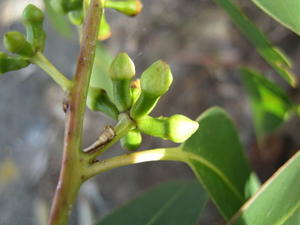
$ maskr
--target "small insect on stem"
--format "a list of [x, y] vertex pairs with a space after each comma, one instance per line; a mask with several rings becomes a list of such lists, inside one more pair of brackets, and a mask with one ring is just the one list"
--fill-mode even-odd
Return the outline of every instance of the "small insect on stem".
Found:
[[115, 132], [114, 128], [111, 126], [105, 126], [104, 130], [103, 131], [99, 137], [92, 145], [85, 149], [84, 148], [84, 152], [89, 153], [96, 151], [103, 146], [110, 142], [115, 136], [116, 135]]

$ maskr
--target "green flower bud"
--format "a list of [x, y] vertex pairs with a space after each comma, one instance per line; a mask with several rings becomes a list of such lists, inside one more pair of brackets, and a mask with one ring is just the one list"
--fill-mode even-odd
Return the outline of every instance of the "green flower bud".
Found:
[[142, 137], [140, 131], [136, 129], [129, 131], [126, 136], [125, 136], [120, 140], [122, 148], [123, 148], [130, 151], [137, 150], [135, 149], [139, 148], [142, 142]]
[[79, 10], [75, 10], [68, 13], [68, 17], [71, 23], [73, 23], [73, 24], [78, 26], [82, 24], [84, 19], [83, 10], [81, 9], [77, 9]]
[[107, 22], [106, 17], [104, 12], [103, 12], [100, 23], [99, 27], [98, 40], [104, 40], [108, 39], [111, 35], [111, 31], [110, 26]]
[[144, 71], [141, 77], [141, 88], [142, 90], [140, 96], [137, 101], [133, 106], [130, 112], [131, 117], [136, 119], [144, 116], [150, 113], [155, 106], [160, 97], [167, 92], [171, 84], [173, 79], [170, 68], [165, 62], [161, 61], [157, 61], [151, 65], [148, 69]]
[[80, 9], [78, 8], [82, 7], [82, 0], [51, 0], [51, 5], [55, 11], [63, 13], [71, 12], [69, 11]]
[[4, 35], [4, 39], [3, 43], [6, 49], [11, 52], [14, 53], [18, 54], [25, 57], [32, 57], [34, 54], [34, 52], [31, 44], [27, 41], [22, 33], [16, 31], [12, 31], [10, 32], [9, 32]]
[[29, 61], [26, 60], [19, 57], [13, 57], [6, 54], [7, 53], [0, 52], [0, 74], [2, 74], [10, 71], [17, 70], [18, 70], [27, 66], [30, 64]]
[[171, 116], [171, 117], [167, 119], [167, 125], [168, 134], [167, 139], [168, 139], [176, 143], [181, 143], [185, 141], [194, 134], [197, 130], [199, 126], [199, 123], [188, 118], [182, 115], [176, 114]]
[[155, 118], [148, 116], [143, 117], [137, 120], [136, 119], [137, 126], [140, 130], [146, 134], [164, 139], [170, 140], [176, 143], [181, 143], [185, 141], [197, 130], [199, 125], [198, 122], [192, 120], [182, 115], [177, 114], [167, 118], [165, 117]]
[[131, 80], [135, 75], [135, 68], [134, 64], [130, 58], [126, 53], [120, 53], [114, 60], [111, 65], [109, 71], [109, 75], [112, 81], [113, 87], [113, 92], [114, 102], [120, 112], [123, 112], [129, 109], [131, 106], [132, 101], [130, 87]]
[[100, 111], [113, 118], [113, 119], [117, 119], [119, 114], [119, 113], [116, 107], [110, 100], [105, 90], [99, 88], [95, 88], [91, 87], [89, 89], [87, 100], [87, 105], [90, 110], [95, 111]]
[[23, 13], [22, 18], [23, 23], [25, 26], [27, 34], [27, 39], [32, 45], [34, 49], [34, 50], [38, 50], [43, 51], [45, 46], [46, 34], [43, 28], [44, 15], [42, 11], [38, 8], [35, 6], [31, 4], [30, 4], [24, 9]]
[[104, 6], [108, 8], [112, 8], [126, 15], [131, 16], [135, 16], [141, 12], [143, 6], [140, 0], [135, 0], [117, 1], [110, 1], [108, 0], [106, 1]]

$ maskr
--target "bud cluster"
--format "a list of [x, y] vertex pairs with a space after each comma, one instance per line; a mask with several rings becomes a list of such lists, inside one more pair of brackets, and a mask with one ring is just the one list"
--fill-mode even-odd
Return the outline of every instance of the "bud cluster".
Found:
[[42, 52], [44, 51], [46, 35], [43, 29], [44, 14], [40, 9], [30, 3], [24, 10], [22, 16], [22, 21], [25, 27], [26, 31], [26, 37], [21, 33], [17, 31], [13, 31], [7, 32], [4, 36], [3, 43], [5, 48], [10, 52], [18, 56], [7, 55], [6, 53], [0, 52], [0, 73], [3, 73], [24, 68], [30, 64], [30, 60], [38, 51]]
[[181, 143], [188, 139], [198, 128], [198, 123], [182, 115], [177, 114], [170, 117], [162, 117], [156, 118], [149, 116], [159, 100], [169, 89], [172, 82], [173, 78], [169, 65], [160, 60], [154, 63], [143, 72], [140, 79], [132, 81], [135, 75], [135, 66], [133, 62], [126, 53], [119, 53], [111, 64], [108, 74], [112, 82], [112, 98], [110, 99], [104, 90], [90, 87], [90, 91], [88, 103], [88, 107], [93, 110], [101, 111], [115, 119], [121, 113], [127, 113], [136, 124], [136, 128], [128, 132], [126, 136], [121, 139], [121, 145], [128, 150], [133, 150], [139, 147], [142, 141], [141, 133], [142, 133], [179, 143]]
[[[78, 26], [82, 24], [91, 0], [51, 0], [51, 4], [52, 8], [56, 11], [64, 14], [68, 14], [69, 21]], [[115, 10], [125, 15], [130, 16], [135, 16], [141, 12], [143, 6], [140, 0], [98, 0], [102, 2], [104, 8], [110, 8]], [[104, 10], [101, 20], [100, 25], [101, 29], [99, 31], [98, 40], [105, 40], [111, 36], [111, 31], [110, 26], [107, 22]]]

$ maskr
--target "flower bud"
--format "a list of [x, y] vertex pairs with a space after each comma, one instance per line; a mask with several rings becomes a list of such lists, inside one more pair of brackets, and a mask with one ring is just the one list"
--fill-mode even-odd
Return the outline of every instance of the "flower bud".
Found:
[[104, 40], [108, 39], [111, 35], [111, 31], [110, 26], [107, 22], [105, 14], [105, 12], [103, 11], [99, 27], [98, 40]]
[[168, 135], [167, 139], [168, 139], [176, 143], [181, 143], [185, 141], [195, 133], [199, 126], [199, 123], [188, 118], [182, 115], [176, 114], [174, 115], [173, 115], [167, 119], [167, 125]]
[[119, 113], [116, 107], [110, 100], [105, 90], [99, 88], [95, 88], [91, 87], [89, 89], [87, 100], [87, 105], [90, 110], [95, 111], [100, 111], [113, 118], [113, 119], [117, 119], [119, 114]]
[[34, 50], [38, 50], [43, 51], [45, 46], [46, 34], [43, 28], [44, 15], [42, 11], [38, 8], [35, 6], [31, 4], [29, 4], [24, 10], [22, 15], [22, 19], [23, 23], [25, 26], [27, 34], [27, 39], [32, 45]]
[[17, 70], [18, 70], [27, 66], [30, 64], [27, 60], [17, 57], [13, 57], [6, 54], [7, 53], [0, 52], [0, 74], [2, 74], [10, 71]]
[[135, 149], [139, 148], [142, 142], [142, 137], [140, 131], [136, 129], [129, 131], [126, 136], [125, 136], [120, 140], [122, 148], [123, 148], [130, 151], [137, 150]]
[[12, 31], [10, 32], [9, 32], [4, 35], [4, 39], [3, 43], [6, 49], [11, 52], [14, 53], [18, 54], [25, 57], [32, 57], [34, 54], [34, 52], [31, 44], [27, 41], [22, 33], [16, 31]]
[[161, 61], [157, 61], [151, 65], [148, 69], [144, 71], [141, 77], [141, 88], [142, 90], [139, 98], [132, 108], [130, 112], [131, 117], [136, 119], [144, 116], [150, 113], [155, 106], [160, 97], [167, 92], [171, 84], [173, 79], [170, 68], [165, 62]]
[[112, 8], [126, 15], [131, 16], [135, 16], [141, 12], [143, 6], [140, 0], [132, 0], [116, 1], [112, 1], [108, 0], [106, 1], [104, 6], [108, 8]]
[[137, 126], [140, 130], [146, 134], [164, 139], [170, 140], [176, 143], [181, 143], [185, 141], [197, 130], [199, 125], [198, 122], [192, 120], [182, 115], [177, 114], [168, 118], [166, 117], [154, 118], [149, 116], [145, 116], [137, 120], [136, 119]]
[[123, 112], [129, 109], [131, 105], [132, 101], [130, 87], [131, 80], [135, 75], [135, 68], [134, 64], [130, 58], [126, 53], [120, 53], [114, 60], [111, 65], [109, 71], [109, 75], [112, 81], [113, 87], [113, 92], [114, 102], [120, 112]]

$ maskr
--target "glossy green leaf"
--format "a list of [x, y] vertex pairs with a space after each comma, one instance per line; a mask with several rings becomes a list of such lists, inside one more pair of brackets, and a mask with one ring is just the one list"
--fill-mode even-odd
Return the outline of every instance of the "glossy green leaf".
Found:
[[56, 12], [52, 7], [50, 3], [50, 0], [44, 0], [44, 3], [46, 11], [46, 16], [47, 14], [51, 22], [51, 24], [54, 28], [58, 32], [68, 38], [72, 36], [72, 30], [70, 24], [65, 17], [61, 14]]
[[242, 68], [240, 71], [242, 75], [243, 82], [249, 95], [254, 122], [256, 133], [259, 138], [274, 131], [288, 118], [289, 112], [293, 107], [293, 104], [285, 92], [278, 86], [274, 83], [266, 79], [263, 75], [256, 71], [246, 68]]
[[295, 155], [274, 174], [262, 187], [240, 210], [232, 219], [229, 224], [240, 225], [296, 225], [300, 224], [300, 158], [300, 150]]
[[108, 70], [110, 65], [112, 61], [112, 57], [100, 43], [98, 44], [97, 45], [96, 52], [93, 69], [92, 72], [91, 79], [90, 83], [92, 87], [105, 89], [108, 94], [111, 100], [112, 98], [113, 100], [112, 91], [112, 82], [108, 75]]
[[199, 129], [195, 134], [182, 145], [182, 150], [189, 153], [189, 160], [187, 161], [197, 177], [202, 183], [205, 188], [225, 219], [231, 218], [234, 214], [257, 189], [259, 185], [255, 175], [252, 174], [236, 131], [232, 122], [224, 111], [218, 107], [214, 107], [203, 113], [199, 118]]
[[268, 39], [246, 16], [240, 9], [239, 7], [235, 5], [229, 0], [215, 0], [216, 3], [225, 10], [235, 24], [239, 29], [248, 39], [255, 47], [257, 51], [276, 71], [280, 74], [282, 78], [286, 80], [290, 85], [295, 86], [297, 82], [295, 76], [291, 71], [291, 63], [287, 57], [276, 47], [272, 45]]
[[298, 0], [271, 0], [273, 1], [267, 0], [252, 0], [255, 4], [268, 14], [285, 26], [287, 27], [299, 35], [300, 35], [300, 1]]
[[120, 224], [129, 225], [197, 225], [199, 217], [206, 203], [207, 197], [205, 192], [197, 181], [176, 181], [167, 183], [153, 189], [138, 197], [121, 208], [116, 210], [101, 221], [96, 225], [122, 225]]

